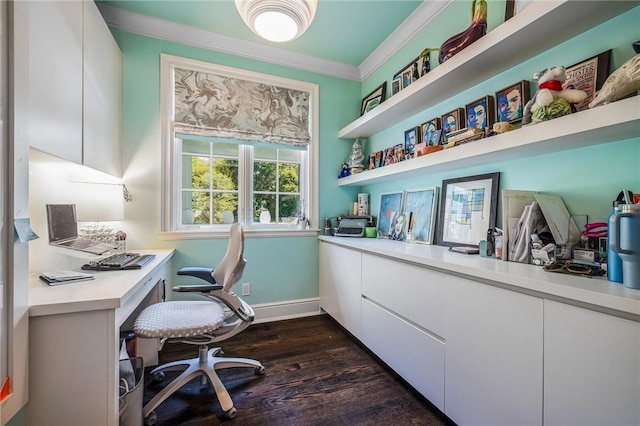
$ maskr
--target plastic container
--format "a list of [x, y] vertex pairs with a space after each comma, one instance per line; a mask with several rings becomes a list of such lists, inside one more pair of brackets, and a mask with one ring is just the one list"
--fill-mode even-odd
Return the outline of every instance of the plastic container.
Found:
[[[618, 254], [612, 248], [610, 244], [608, 244], [607, 251], [607, 277], [609, 281], [620, 283], [623, 283], [622, 261]], [[614, 215], [620, 212], [620, 206], [621, 202], [617, 200], [613, 202], [613, 210], [611, 214], [608, 219], [608, 234], [610, 239], [612, 232], [612, 227], [611, 220]]]

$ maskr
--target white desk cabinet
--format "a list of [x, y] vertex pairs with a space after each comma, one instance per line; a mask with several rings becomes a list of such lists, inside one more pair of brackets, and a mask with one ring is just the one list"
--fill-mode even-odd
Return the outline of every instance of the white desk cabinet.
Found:
[[452, 276], [447, 286], [447, 318], [445, 370], [445, 413], [458, 425], [542, 425], [543, 333], [543, 300], [538, 298]]
[[30, 284], [29, 307], [30, 311], [29, 390], [29, 401], [27, 405], [27, 424], [31, 426], [109, 426], [118, 424], [119, 341], [121, 327], [131, 322], [141, 308], [160, 301], [163, 280], [167, 277], [169, 269], [168, 261], [173, 255], [173, 250], [152, 250], [157, 258], [140, 270], [97, 272], [95, 280], [50, 287], [39, 281], [35, 273]]
[[544, 331], [544, 425], [640, 425], [640, 323], [585, 309], [552, 301], [545, 300]]
[[350, 332], [360, 339], [361, 303], [361, 255], [359, 251], [347, 249], [333, 245], [321, 244], [319, 250], [319, 262], [320, 306]]

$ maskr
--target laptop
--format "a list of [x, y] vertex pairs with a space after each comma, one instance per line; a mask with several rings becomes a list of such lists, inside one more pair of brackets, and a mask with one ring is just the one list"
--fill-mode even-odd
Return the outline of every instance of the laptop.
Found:
[[75, 204], [46, 204], [49, 241], [49, 245], [100, 255], [115, 248], [115, 245], [103, 242], [99, 242], [84, 238], [78, 237], [76, 209]]

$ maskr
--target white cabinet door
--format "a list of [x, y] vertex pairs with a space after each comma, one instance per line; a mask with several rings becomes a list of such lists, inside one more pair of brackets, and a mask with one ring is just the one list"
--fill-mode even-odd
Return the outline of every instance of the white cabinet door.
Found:
[[337, 321], [356, 337], [360, 339], [361, 305], [361, 253], [357, 251], [348, 249], [320, 241], [319, 252], [319, 264], [320, 306]]
[[552, 301], [545, 300], [544, 331], [544, 425], [640, 425], [640, 323]]
[[28, 37], [28, 51], [15, 51], [16, 55], [28, 55], [28, 65], [16, 78], [28, 78], [27, 93], [16, 93], [16, 96], [28, 96], [29, 142], [30, 146], [58, 157], [80, 164], [82, 160], [82, 58], [83, 2], [69, 1], [61, 1], [23, 2], [14, 2], [16, 14], [27, 13], [27, 26], [22, 25], [16, 28], [15, 37]]
[[440, 410], [444, 411], [444, 382], [445, 344], [433, 336], [389, 311], [369, 300], [362, 299], [362, 340], [364, 344], [385, 362], [389, 366], [423, 395]]
[[362, 292], [363, 296], [372, 300], [390, 310], [415, 323], [419, 326], [440, 337], [445, 337], [445, 302], [446, 282], [449, 277], [445, 274], [417, 266], [373, 255], [362, 254]]
[[83, 129], [83, 164], [94, 169], [99, 170], [116, 177], [121, 177], [121, 148], [120, 127], [121, 83], [121, 52], [110, 31], [96, 6], [93, 2], [84, 2], [84, 65], [83, 72], [84, 86], [83, 90], [84, 106]]
[[447, 318], [445, 364], [445, 413], [459, 425], [542, 425], [543, 331], [543, 300], [537, 298], [455, 277], [447, 285]]

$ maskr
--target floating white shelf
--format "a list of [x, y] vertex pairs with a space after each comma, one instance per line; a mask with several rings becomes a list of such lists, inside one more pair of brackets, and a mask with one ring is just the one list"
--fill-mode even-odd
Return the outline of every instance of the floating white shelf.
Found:
[[339, 131], [339, 137], [343, 139], [353, 139], [357, 137], [368, 137], [385, 129], [428, 107], [436, 104], [459, 92], [479, 84], [506, 70], [639, 5], [639, 1], [585, 1], [566, 0], [562, 1], [532, 1], [523, 11], [501, 25], [449, 60], [435, 68], [406, 89], [391, 97], [374, 109], [354, 121]]
[[529, 157], [537, 155], [608, 143], [640, 136], [640, 95], [538, 124], [529, 126], [489, 138], [482, 139], [444, 150], [343, 178], [338, 179], [338, 186], [360, 186], [455, 169]]

